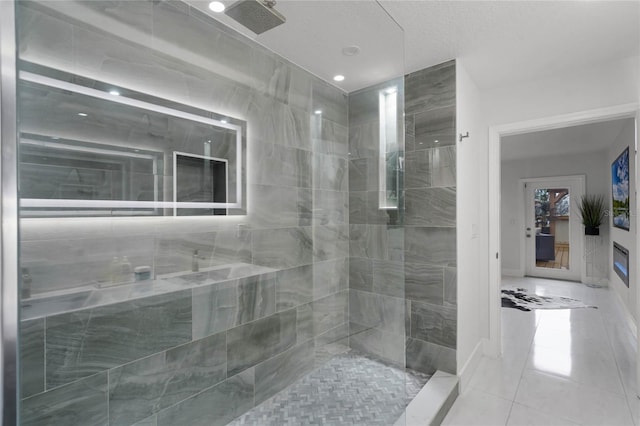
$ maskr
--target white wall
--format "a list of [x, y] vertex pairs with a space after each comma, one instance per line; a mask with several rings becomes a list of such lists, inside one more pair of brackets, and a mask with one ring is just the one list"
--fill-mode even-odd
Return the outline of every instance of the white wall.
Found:
[[[518, 216], [523, 212], [518, 205], [524, 198], [519, 186], [519, 179], [530, 178], [586, 174], [586, 194], [601, 194], [608, 198], [610, 193], [609, 186], [610, 178], [608, 172], [608, 167], [605, 163], [607, 156], [607, 150], [595, 152], [567, 155], [505, 161], [501, 163], [502, 172], [501, 181], [501, 233], [502, 267], [503, 273], [508, 275], [521, 268], [520, 237], [523, 230], [519, 229], [523, 220]], [[601, 227], [601, 233], [603, 245], [599, 251], [600, 258], [598, 264], [602, 266], [601, 277], [606, 277], [608, 272], [607, 264], [608, 258], [608, 227]], [[503, 138], [504, 149], [508, 149], [509, 138]], [[578, 200], [572, 199], [574, 209]]]
[[[465, 183], [465, 176], [475, 181], [468, 184], [477, 187], [482, 195], [472, 212], [461, 211], [462, 201], [459, 196], [458, 224], [461, 234], [472, 225], [475, 216], [482, 220], [478, 226], [481, 246], [485, 254], [479, 265], [460, 263], [459, 274], [464, 277], [476, 273], [477, 291], [480, 295], [479, 299], [482, 312], [477, 313], [478, 327], [483, 337], [490, 338], [489, 322], [488, 265], [501, 260], [495, 260], [495, 253], [489, 251], [489, 233], [500, 234], [500, 229], [490, 229], [489, 222], [488, 188], [489, 162], [487, 154], [489, 150], [488, 139], [490, 127], [505, 124], [625, 104], [638, 102], [640, 93], [638, 56], [623, 60], [604, 63], [600, 67], [580, 68], [558, 74], [554, 76], [480, 92], [480, 105], [477, 109], [474, 121], [481, 120], [476, 132], [468, 141], [472, 142], [475, 156], [460, 150], [458, 155], [459, 185]], [[471, 102], [464, 91], [458, 91], [458, 109], [465, 109]], [[466, 334], [464, 321], [458, 325], [461, 329], [460, 342]], [[459, 310], [459, 318], [466, 315], [463, 305]], [[460, 118], [458, 128], [463, 130], [466, 126]], [[497, 347], [489, 345], [486, 350], [495, 352]], [[496, 307], [500, 304], [497, 298], [490, 303]], [[465, 256], [462, 252], [458, 258], [464, 260]], [[464, 292], [465, 284], [458, 288]], [[457, 60], [464, 63], [464, 56]], [[458, 116], [465, 117], [461, 110]], [[505, 255], [505, 250], [501, 248], [501, 254]]]
[[[629, 169], [630, 218], [631, 218], [629, 231], [619, 228], [613, 227], [612, 217], [609, 215], [609, 224], [611, 236], [611, 241], [607, 247], [607, 252], [612, 256], [613, 241], [617, 242], [629, 250], [629, 289], [614, 271], [610, 261], [609, 266], [610, 285], [618, 294], [633, 317], [637, 319], [636, 293], [637, 289], [636, 265], [633, 264], [638, 261], [636, 239], [637, 235], [636, 216], [637, 211], [636, 202], [636, 180], [634, 179], [636, 166], [634, 157], [635, 145], [635, 120], [630, 120], [622, 129], [620, 134], [611, 145], [606, 157], [608, 161], [606, 167], [610, 175], [610, 164], [622, 153], [625, 148], [629, 147]], [[611, 177], [608, 176], [609, 182], [607, 194], [610, 209], [612, 206], [612, 192]]]
[[487, 221], [486, 212], [478, 208], [487, 197], [487, 186], [486, 177], [482, 172], [481, 166], [486, 162], [487, 152], [478, 142], [481, 138], [480, 98], [478, 89], [465, 70], [462, 62], [456, 61], [456, 100], [457, 134], [469, 132], [470, 136], [457, 144], [457, 162], [464, 165], [457, 168], [457, 228], [458, 286], [457, 301], [458, 307], [457, 362], [458, 374], [462, 376], [461, 384], [463, 389], [475, 366], [474, 351], [482, 341], [483, 334], [482, 325], [484, 321], [483, 307], [488, 302], [487, 293], [482, 291], [487, 285], [486, 263], [485, 259], [487, 242]]
[[619, 105], [638, 101], [639, 79], [639, 57], [635, 56], [621, 61], [604, 63], [598, 67], [573, 70], [547, 78], [485, 91], [481, 94], [485, 118], [488, 126], [511, 123], [611, 106]]

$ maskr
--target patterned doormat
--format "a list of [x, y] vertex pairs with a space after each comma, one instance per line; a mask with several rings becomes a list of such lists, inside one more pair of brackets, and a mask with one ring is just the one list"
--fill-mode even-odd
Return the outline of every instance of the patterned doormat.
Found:
[[529, 293], [525, 288], [502, 288], [502, 307], [518, 309], [524, 311], [530, 311], [533, 309], [554, 309], [597, 308], [597, 306], [587, 305], [578, 300], [566, 297], [552, 296], [541, 296], [534, 293]]

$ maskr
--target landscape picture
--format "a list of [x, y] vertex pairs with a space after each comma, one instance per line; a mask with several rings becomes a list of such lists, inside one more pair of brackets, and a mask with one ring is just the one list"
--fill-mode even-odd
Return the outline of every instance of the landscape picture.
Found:
[[629, 230], [630, 221], [629, 196], [629, 149], [628, 146], [612, 164], [612, 206], [613, 226], [623, 229]]

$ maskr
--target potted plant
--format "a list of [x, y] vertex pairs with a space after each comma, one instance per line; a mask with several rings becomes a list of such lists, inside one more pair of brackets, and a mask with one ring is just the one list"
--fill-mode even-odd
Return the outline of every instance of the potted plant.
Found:
[[599, 227], [602, 223], [604, 219], [606, 210], [604, 195], [583, 195], [578, 206], [580, 216], [585, 227], [585, 235], [599, 235]]

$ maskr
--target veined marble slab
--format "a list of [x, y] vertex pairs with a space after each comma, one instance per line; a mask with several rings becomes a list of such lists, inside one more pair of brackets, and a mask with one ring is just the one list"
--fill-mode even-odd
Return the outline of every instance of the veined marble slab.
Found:
[[27, 320], [103, 306], [195, 288], [212, 285], [230, 280], [276, 272], [274, 269], [262, 266], [243, 263], [234, 264], [205, 268], [198, 272], [183, 271], [160, 276], [155, 280], [136, 282], [105, 288], [90, 286], [39, 295], [22, 301], [22, 320]]

